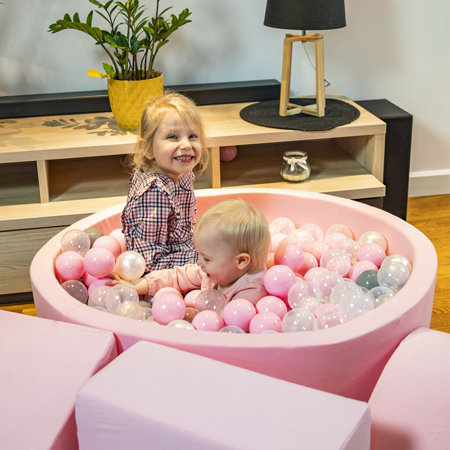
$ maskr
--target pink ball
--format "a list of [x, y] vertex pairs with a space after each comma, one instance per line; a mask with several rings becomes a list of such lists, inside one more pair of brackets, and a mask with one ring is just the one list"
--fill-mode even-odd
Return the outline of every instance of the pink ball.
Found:
[[290, 288], [296, 281], [295, 273], [291, 268], [285, 265], [275, 265], [268, 269], [264, 277], [264, 286], [268, 294], [276, 296], [281, 298], [285, 298]]
[[277, 297], [273, 296], [265, 296], [258, 301], [255, 306], [258, 313], [270, 312], [275, 314], [282, 319], [287, 312], [287, 307], [284, 301]]
[[345, 234], [337, 232], [333, 232], [326, 235], [324, 239], [324, 243], [328, 245], [331, 249], [335, 247], [339, 241], [340, 241], [347, 238]]
[[196, 297], [201, 291], [200, 289], [196, 289], [189, 292], [185, 295], [184, 300], [186, 307], [195, 308]]
[[193, 326], [198, 330], [205, 331], [219, 331], [224, 325], [224, 321], [220, 315], [216, 312], [212, 310], [204, 310], [196, 314], [192, 321]]
[[226, 325], [232, 325], [237, 326], [247, 332], [249, 329], [249, 324], [251, 320], [256, 314], [256, 310], [253, 304], [249, 301], [245, 299], [241, 299], [237, 298], [229, 302], [225, 307], [223, 313], [223, 318]]
[[279, 316], [271, 312], [263, 312], [255, 315], [251, 320], [249, 326], [249, 332], [252, 334], [256, 334], [261, 333], [268, 330], [272, 331], [281, 332], [282, 331], [281, 324], [281, 320]]
[[118, 229], [115, 229], [109, 233], [109, 236], [114, 238], [119, 243], [121, 247], [121, 251], [124, 252], [127, 250], [126, 246], [126, 242], [125, 237], [123, 233], [121, 228], [116, 228]]
[[308, 252], [303, 252], [304, 260], [303, 264], [301, 268], [297, 273], [303, 276], [311, 269], [315, 267], [318, 267], [318, 262], [314, 255]]
[[271, 232], [271, 246], [270, 250], [273, 254], [275, 252], [282, 240], [286, 239], [286, 235], [276, 230], [276, 231]]
[[238, 150], [236, 146], [222, 146], [224, 147], [220, 147], [220, 160], [224, 162], [229, 162], [233, 160], [237, 155]]
[[316, 284], [318, 279], [322, 273], [326, 272], [328, 270], [322, 267], [313, 267], [305, 273], [304, 278], [306, 281], [310, 281], [311, 283]]
[[78, 253], [74, 251], [65, 251], [58, 256], [55, 261], [55, 269], [58, 276], [63, 280], [76, 280], [80, 278], [84, 273], [85, 267], [82, 256]]
[[102, 236], [96, 239], [94, 243], [92, 244], [92, 248], [96, 248], [100, 247], [105, 248], [111, 252], [114, 256], [115, 259], [117, 259], [121, 252], [121, 246], [119, 242], [117, 240], [110, 236], [106, 235], [107, 236]]
[[167, 286], [169, 287], [164, 287], [158, 290], [156, 294], [155, 293], [155, 297], [159, 297], [165, 295], [166, 293], [170, 294], [174, 294], [180, 296], [178, 297], [182, 298], [182, 294], [176, 288]]
[[92, 282], [93, 282], [98, 279], [95, 277], [94, 277], [87, 272], [85, 271], [82, 276], [82, 280], [84, 284], [88, 287], [90, 286]]
[[325, 242], [321, 241], [312, 241], [314, 242], [310, 242], [306, 243], [304, 248], [305, 250], [306, 251], [310, 253], [319, 261], [321, 257], [326, 251], [330, 249], [330, 248]]
[[166, 291], [161, 294], [159, 290], [153, 298], [152, 313], [155, 321], [166, 326], [171, 321], [184, 318], [186, 311], [186, 307], [180, 294]]
[[303, 250], [302, 250], [301, 246], [289, 241], [289, 239], [283, 239], [278, 246], [274, 254], [274, 265], [285, 265], [291, 268], [294, 272], [298, 272], [302, 268], [304, 260]]
[[336, 232], [344, 234], [347, 238], [351, 239], [355, 238], [354, 237], [352, 230], [346, 225], [337, 223], [332, 225], [326, 230], [325, 235], [326, 236], [329, 234]]
[[369, 261], [357, 261], [353, 266], [349, 274], [350, 279], [356, 283], [357, 278], [358, 278], [361, 273], [367, 270], [378, 270], [378, 268], [373, 262]]
[[114, 255], [107, 249], [102, 247], [95, 247], [88, 250], [84, 258], [84, 263], [86, 271], [91, 275], [97, 278], [105, 277], [113, 272], [115, 261]]
[[360, 247], [357, 252], [357, 260], [360, 261], [364, 260], [373, 262], [379, 269], [382, 263], [386, 256], [386, 254], [382, 247], [375, 243], [371, 242], [366, 244], [365, 244]]
[[286, 236], [293, 232], [295, 230], [295, 226], [294, 222], [290, 219], [286, 217], [276, 217], [270, 224], [271, 228], [280, 232], [281, 233], [285, 234]]
[[339, 311], [339, 307], [335, 304], [331, 303], [322, 303], [322, 304], [316, 307], [313, 311], [314, 316], [317, 317], [322, 314], [330, 312], [335, 312]]

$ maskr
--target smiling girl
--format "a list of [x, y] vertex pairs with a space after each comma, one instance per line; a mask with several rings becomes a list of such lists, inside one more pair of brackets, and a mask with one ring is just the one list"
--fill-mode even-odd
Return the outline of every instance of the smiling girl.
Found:
[[193, 185], [195, 177], [193, 171], [201, 172], [207, 167], [208, 153], [205, 146], [205, 133], [199, 112], [194, 102], [181, 94], [168, 93], [150, 103], [143, 112], [136, 151], [132, 156], [133, 171], [129, 184], [127, 201], [121, 217], [123, 230], [128, 250], [138, 251], [146, 259], [146, 272], [196, 262], [197, 255], [192, 238], [196, 203]]

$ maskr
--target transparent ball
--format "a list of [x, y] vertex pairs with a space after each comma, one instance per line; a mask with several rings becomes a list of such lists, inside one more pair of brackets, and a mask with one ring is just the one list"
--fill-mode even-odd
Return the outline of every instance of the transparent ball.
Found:
[[88, 306], [93, 307], [101, 307], [107, 309], [106, 306], [106, 293], [113, 287], [109, 286], [99, 286], [95, 288], [94, 288], [90, 294], [89, 293]]
[[309, 298], [314, 297], [318, 299], [320, 304], [322, 296], [320, 291], [317, 286], [312, 283], [305, 280], [299, 280], [293, 284], [289, 290], [287, 295], [288, 301], [289, 306], [293, 309], [298, 308], [303, 301]]
[[84, 231], [76, 229], [73, 229], [68, 231], [62, 236], [61, 241], [61, 252], [72, 251], [78, 253], [82, 256], [84, 256], [91, 246], [91, 242], [88, 235]]
[[395, 292], [399, 290], [406, 284], [410, 277], [410, 273], [407, 267], [402, 263], [398, 262], [394, 260], [390, 260], [386, 264], [382, 264], [378, 272], [378, 282], [380, 286], [385, 286], [391, 289]]
[[380, 233], [376, 231], [367, 231], [361, 235], [358, 241], [361, 246], [362, 246], [368, 243], [374, 243], [378, 245], [385, 251], [387, 250], [387, 241], [385, 237]]
[[106, 292], [105, 302], [107, 310], [112, 313], [123, 316], [129, 316], [133, 315], [138, 307], [139, 301], [139, 297], [135, 289], [131, 286], [123, 284], [119, 284], [114, 286]]
[[412, 264], [410, 260], [406, 257], [402, 255], [398, 254], [394, 254], [392, 255], [388, 255], [383, 262], [384, 264], [386, 261], [386, 264], [393, 261], [398, 262], [402, 264], [407, 268], [410, 273], [412, 272]]
[[301, 231], [305, 231], [309, 233], [314, 237], [314, 241], [322, 241], [324, 238], [324, 232], [322, 228], [318, 225], [313, 223], [306, 223], [297, 228]]
[[168, 323], [167, 326], [179, 329], [193, 330], [195, 329], [193, 325], [189, 322], [185, 320], [181, 319], [177, 319]]
[[327, 311], [317, 317], [314, 328], [319, 330], [321, 329], [325, 329], [333, 327], [342, 324], [346, 321], [345, 315], [338, 311]]
[[335, 286], [344, 281], [343, 277], [336, 272], [331, 271], [324, 269], [325, 270], [318, 275], [316, 281], [315, 279], [315, 284], [320, 291], [323, 299], [329, 299], [331, 292]]
[[241, 334], [245, 334], [245, 331], [241, 328], [237, 326], [231, 325], [227, 325], [219, 330], [220, 332], [225, 333]]
[[294, 222], [290, 219], [286, 217], [277, 217], [270, 223], [271, 227], [286, 235], [288, 235], [293, 231], [295, 230], [295, 226]]
[[343, 280], [342, 282], [337, 284], [332, 288], [329, 299], [331, 303], [339, 305], [342, 300], [346, 299], [350, 300], [359, 298], [365, 295], [361, 288], [352, 281], [348, 280]]
[[309, 331], [313, 329], [315, 320], [315, 316], [309, 311], [305, 309], [301, 308], [296, 308], [288, 312], [284, 317], [282, 321], [282, 332], [294, 332]]
[[367, 294], [361, 291], [361, 295], [349, 296], [342, 298], [338, 304], [339, 310], [347, 320], [354, 318], [362, 314], [373, 310], [374, 308], [373, 296], [371, 294]]
[[223, 293], [215, 289], [203, 289], [197, 294], [195, 301], [195, 308], [200, 311], [207, 310], [211, 310], [221, 314], [224, 308], [227, 301]]
[[153, 321], [152, 309], [149, 307], [143, 307], [139, 305], [138, 306], [134, 313], [132, 315], [128, 316], [139, 321]]
[[383, 304], [395, 295], [395, 292], [391, 289], [385, 286], [377, 286], [369, 290], [370, 294], [373, 296], [374, 300], [374, 307], [376, 308], [382, 305]]
[[320, 266], [325, 268], [330, 271], [338, 273], [342, 277], [348, 274], [351, 267], [351, 260], [349, 254], [345, 250], [333, 248], [326, 251], [322, 256], [320, 260]]

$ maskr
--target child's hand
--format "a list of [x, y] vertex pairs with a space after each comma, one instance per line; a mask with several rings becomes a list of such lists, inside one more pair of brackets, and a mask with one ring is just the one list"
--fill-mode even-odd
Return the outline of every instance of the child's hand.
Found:
[[148, 284], [147, 280], [143, 277], [138, 279], [131, 282], [125, 280], [121, 278], [116, 274], [114, 272], [114, 279], [107, 283], [108, 286], [114, 286], [118, 284], [124, 284], [132, 286], [136, 291], [137, 291], [138, 295], [142, 295], [144, 296], [148, 295]]

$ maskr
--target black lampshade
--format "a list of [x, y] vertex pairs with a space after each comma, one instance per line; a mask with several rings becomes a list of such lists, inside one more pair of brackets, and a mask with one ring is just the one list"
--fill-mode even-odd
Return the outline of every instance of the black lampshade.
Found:
[[264, 25], [275, 28], [299, 30], [323, 30], [341, 28], [346, 26], [344, 0], [267, 0]]

